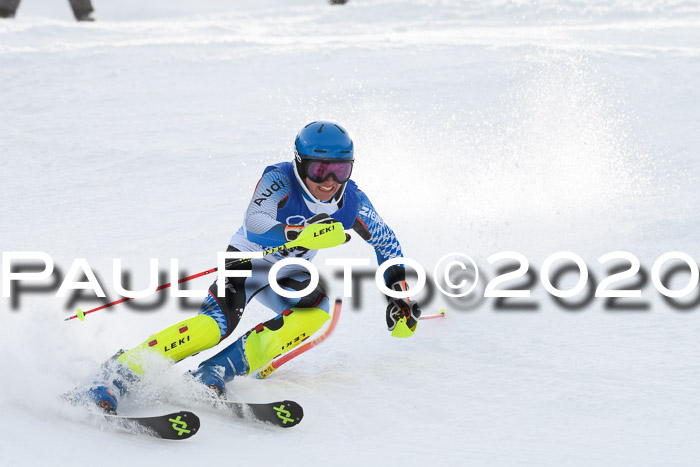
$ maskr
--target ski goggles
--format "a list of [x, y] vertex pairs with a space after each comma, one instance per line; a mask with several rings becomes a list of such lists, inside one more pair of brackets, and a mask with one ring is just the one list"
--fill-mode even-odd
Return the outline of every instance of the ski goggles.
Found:
[[315, 183], [321, 183], [332, 177], [337, 183], [344, 183], [348, 181], [352, 171], [353, 165], [352, 161], [335, 162], [321, 161], [309, 161], [306, 165], [306, 177]]

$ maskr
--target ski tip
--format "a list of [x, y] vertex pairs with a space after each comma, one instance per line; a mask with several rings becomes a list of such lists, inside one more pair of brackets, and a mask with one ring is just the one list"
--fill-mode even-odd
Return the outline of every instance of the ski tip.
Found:
[[286, 400], [272, 405], [277, 417], [276, 424], [283, 428], [290, 428], [299, 424], [303, 418], [304, 414], [303, 409], [300, 404], [289, 400]]
[[200, 427], [200, 420], [198, 416], [191, 412], [187, 411], [181, 411], [167, 415], [167, 423], [170, 425], [163, 432], [157, 433], [161, 438], [173, 440], [177, 440], [190, 438], [196, 434]]

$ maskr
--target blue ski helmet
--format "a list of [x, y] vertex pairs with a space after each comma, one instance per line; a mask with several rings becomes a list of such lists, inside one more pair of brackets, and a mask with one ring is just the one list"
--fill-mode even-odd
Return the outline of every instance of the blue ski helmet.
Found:
[[346, 130], [338, 124], [328, 121], [316, 121], [306, 125], [297, 135], [295, 141], [295, 161], [297, 170], [303, 181], [306, 176], [306, 168], [309, 162], [315, 161], [332, 162], [348, 162], [352, 165], [354, 158], [353, 142]]

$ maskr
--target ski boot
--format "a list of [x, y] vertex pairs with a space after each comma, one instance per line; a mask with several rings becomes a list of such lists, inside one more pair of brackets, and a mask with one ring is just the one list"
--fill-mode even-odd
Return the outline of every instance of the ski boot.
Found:
[[219, 365], [214, 364], [212, 365], [201, 364], [197, 370], [190, 372], [191, 376], [195, 378], [195, 380], [203, 384], [213, 391], [213, 392], [217, 398], [226, 399], [226, 388], [224, 379], [225, 375], [225, 368]]
[[88, 405], [94, 404], [102, 411], [109, 414], [116, 414], [120, 397], [126, 394], [129, 386], [138, 381], [138, 377], [131, 369], [119, 362], [119, 358], [124, 352], [124, 350], [120, 350], [100, 367], [100, 370], [92, 386], [85, 390], [74, 391], [68, 398], [73, 402]]
[[225, 383], [232, 381], [235, 376], [242, 376], [258, 370], [274, 358], [294, 348], [320, 329], [329, 318], [328, 312], [319, 308], [292, 308], [285, 311], [271, 320], [261, 323], [216, 355], [202, 362], [192, 374], [197, 380], [211, 388], [220, 398], [226, 395]]
[[117, 411], [118, 399], [113, 393], [111, 389], [105, 386], [97, 386], [88, 389], [84, 395], [84, 399], [87, 401], [94, 402], [100, 410], [107, 414], [116, 415]]
[[190, 373], [196, 380], [209, 387], [220, 398], [226, 398], [226, 383], [232, 381], [235, 376], [246, 375], [249, 369], [248, 362], [245, 353], [246, 334], [237, 340], [218, 354], [202, 362], [197, 369]]

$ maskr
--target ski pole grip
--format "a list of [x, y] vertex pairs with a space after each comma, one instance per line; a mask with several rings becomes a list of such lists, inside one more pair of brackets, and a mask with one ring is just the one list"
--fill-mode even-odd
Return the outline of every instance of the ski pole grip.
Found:
[[321, 249], [328, 248], [340, 245], [346, 241], [346, 237], [343, 226], [339, 221], [331, 224], [311, 224], [302, 231], [297, 239], [287, 244], [287, 248], [298, 247], [302, 247], [308, 249]]

